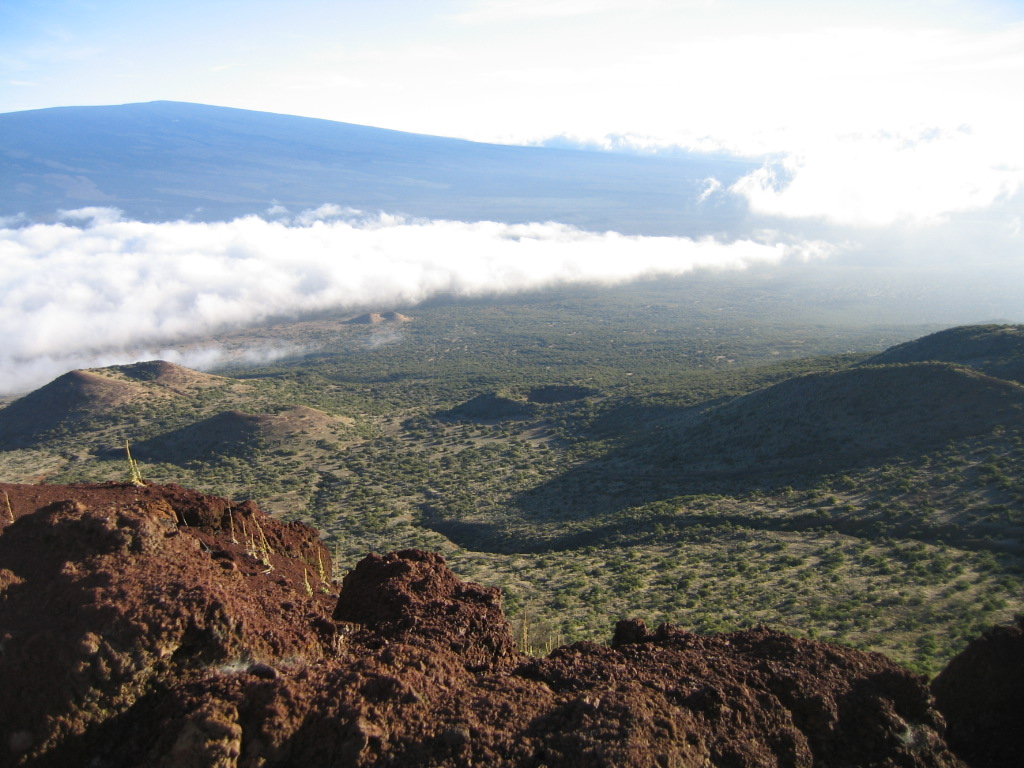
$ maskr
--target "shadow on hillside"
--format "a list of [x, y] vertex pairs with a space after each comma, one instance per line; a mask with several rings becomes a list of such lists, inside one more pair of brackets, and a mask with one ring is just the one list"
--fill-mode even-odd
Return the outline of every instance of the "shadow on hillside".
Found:
[[593, 518], [677, 496], [710, 494], [743, 495], [757, 490], [768, 492], [786, 486], [797, 488], [812, 487], [827, 475], [840, 469], [852, 469], [853, 465], [784, 468], [744, 463], [731, 457], [722, 457], [721, 463], [734, 467], [699, 473], [689, 473], [665, 461], [665, 457], [651, 456], [644, 446], [631, 445], [613, 452], [606, 457], [582, 464], [545, 483], [520, 494], [513, 503], [527, 518]]
[[498, 523], [473, 522], [448, 518], [434, 505], [424, 504], [419, 507], [422, 514], [421, 522], [422, 526], [442, 535], [462, 548], [485, 552], [508, 553], [531, 551], [532, 544], [511, 536], [507, 530]]
[[214, 461], [224, 457], [250, 457], [262, 440], [260, 417], [235, 411], [228, 411], [136, 443], [132, 445], [133, 455], [142, 460], [182, 464], [191, 461]]
[[585, 519], [680, 495], [734, 494], [813, 486], [828, 475], [883, 465], [897, 459], [909, 459], [944, 448], [953, 440], [987, 433], [1000, 426], [1024, 426], [1024, 387], [953, 365], [937, 363], [869, 367], [798, 377], [700, 412], [692, 409], [664, 413], [660, 419], [642, 418], [623, 426], [618, 445], [602, 457], [577, 466], [518, 497], [515, 502], [526, 519]]

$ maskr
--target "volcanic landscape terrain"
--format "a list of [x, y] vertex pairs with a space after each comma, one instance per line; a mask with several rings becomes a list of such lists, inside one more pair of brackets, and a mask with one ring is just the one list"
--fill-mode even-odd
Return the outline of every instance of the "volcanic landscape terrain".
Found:
[[[696, 301], [662, 281], [610, 289], [552, 291], [508, 300], [438, 301], [398, 312], [324, 317], [219, 338], [225, 348], [267, 338], [296, 347], [295, 356], [272, 365], [205, 373], [158, 361], [69, 373], [0, 409], [0, 479], [18, 483], [122, 481], [129, 477], [126, 444], [149, 482], [174, 483], [241, 501], [251, 499], [278, 519], [304, 522], [321, 531], [340, 578], [368, 553], [415, 548], [442, 554], [460, 577], [504, 590], [506, 614], [524, 651], [542, 653], [568, 641], [604, 641], [614, 621], [631, 617], [707, 633], [766, 627], [879, 652], [920, 673], [935, 674], [974, 637], [1021, 612], [1024, 487], [1021, 479], [1024, 333], [1019, 325], [986, 325], [944, 330], [793, 322], [770, 291], [751, 286], [743, 296], [719, 290], [709, 277]], [[639, 326], [633, 308], [640, 305], [649, 321]]]
[[619, 621], [607, 646], [578, 641], [538, 658], [519, 651], [497, 589], [460, 581], [439, 555], [415, 549], [364, 557], [340, 584], [330, 578], [330, 554], [308, 525], [276, 521], [251, 502], [238, 503], [173, 486], [110, 484], [69, 486], [0, 484], [7, 512], [0, 522], [0, 752], [4, 765], [29, 766], [92, 766], [577, 766], [810, 766], [814, 765], [1007, 766], [1020, 753], [1021, 663], [1024, 627], [993, 629], [957, 657], [930, 691], [925, 681], [881, 656], [759, 628], [706, 637], [666, 623], [650, 631], [641, 620]]

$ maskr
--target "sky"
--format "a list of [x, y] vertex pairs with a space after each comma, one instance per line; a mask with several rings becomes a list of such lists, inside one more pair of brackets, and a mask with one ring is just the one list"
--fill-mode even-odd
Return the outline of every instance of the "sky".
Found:
[[3, 0], [0, 13], [0, 112], [68, 105], [111, 104], [167, 99], [286, 113], [474, 140], [525, 143], [564, 134], [600, 142], [613, 135], [635, 137], [636, 142], [726, 145], [743, 151], [794, 151], [825, 138], [888, 134], [908, 140], [969, 128], [996, 132], [1014, 122], [1024, 65], [1024, 3], [987, 0], [774, 0], [352, 0], [236, 1]]
[[[708, 193], [737, 196], [763, 221], [765, 254], [784, 239], [796, 253], [828, 253], [837, 264], [899, 262], [906, 270], [949, 269], [952, 279], [1000, 288], [1024, 282], [1024, 107], [1024, 2], [991, 0], [758, 0], [291, 0], [175, 0], [3, 0], [0, 4], [0, 112], [63, 106], [176, 100], [291, 114], [479, 141], [569, 146], [628, 152], [723, 151], [763, 160], [763, 167], [726, 190], [709, 181]], [[334, 249], [353, 249], [352, 232], [366, 226], [381, 238], [381, 223], [319, 222], [339, 238]], [[126, 222], [112, 223], [108, 212], [76, 229], [94, 245]], [[42, 242], [59, 242], [66, 230], [36, 230], [35, 260], [62, 258]], [[544, 233], [540, 239], [604, 249], [603, 237]], [[402, 262], [402, 238], [389, 236], [371, 247]], [[29, 247], [18, 232], [6, 234], [8, 266]], [[178, 253], [181, 230], [166, 229], [159, 253]], [[309, 224], [296, 220], [284, 228], [300, 239]], [[702, 245], [721, 255], [731, 243], [726, 239]], [[498, 253], [509, 235], [495, 231], [489, 236]], [[51, 352], [66, 363], [73, 339]], [[436, 269], [465, 279], [451, 264], [437, 262]], [[146, 335], [145, 342], [174, 339], [169, 332]], [[272, 275], [275, 255], [256, 271]], [[391, 222], [394, 232], [408, 234], [407, 222]], [[123, 244], [108, 249], [93, 257], [126, 252]], [[25, 344], [23, 362], [42, 349]], [[693, 258], [683, 255], [677, 271], [690, 268]], [[83, 297], [96, 289], [75, 283]], [[747, 264], [723, 255], [723, 264]]]

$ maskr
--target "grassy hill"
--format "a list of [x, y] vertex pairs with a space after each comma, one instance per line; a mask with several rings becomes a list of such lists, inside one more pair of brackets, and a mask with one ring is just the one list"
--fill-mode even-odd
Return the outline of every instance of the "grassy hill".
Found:
[[72, 371], [0, 410], [0, 448], [16, 448], [38, 446], [53, 438], [80, 430], [96, 429], [115, 418], [119, 408], [130, 403], [171, 396], [171, 392], [160, 392], [138, 383], [114, 378], [92, 371]]
[[490, 422], [500, 422], [527, 418], [535, 413], [535, 410], [525, 397], [518, 396], [514, 393], [508, 393], [488, 392], [474, 397], [467, 401], [445, 411], [439, 412], [438, 416], [459, 420]]
[[[826, 476], [918, 457], [944, 448], [949, 442], [994, 431], [998, 426], [1016, 430], [1024, 427], [1024, 387], [947, 363], [919, 363], [903, 365], [859, 367], [799, 376], [707, 408], [642, 408], [632, 403], [610, 404], [595, 422], [610, 448], [524, 493], [516, 503], [531, 515], [585, 516], [609, 512], [682, 494], [746, 493], [788, 486], [809, 487], [821, 482]], [[596, 486], [616, 486], [616, 494], [593, 499], [584, 490]]]
[[778, 478], [788, 485], [798, 478], [883, 463], [898, 457], [908, 457], [939, 448], [951, 440], [987, 432], [999, 425], [1024, 426], [1024, 386], [944, 363], [912, 363], [904, 365], [860, 367], [840, 371], [799, 376], [703, 412], [693, 425], [660, 445], [646, 446], [653, 463], [688, 478], [743, 477], [754, 483]]
[[122, 378], [127, 380], [151, 383], [167, 389], [178, 394], [186, 394], [199, 392], [211, 387], [225, 386], [231, 383], [227, 378], [193, 370], [180, 365], [160, 360], [155, 360], [125, 365], [103, 370], [104, 374], [112, 378]]
[[165, 361], [150, 361], [136, 364], [97, 369], [72, 371], [0, 409], [0, 448], [26, 448], [73, 444], [79, 435], [87, 440], [99, 434], [108, 435], [111, 430], [124, 432], [128, 426], [139, 427], [159, 419], [164, 413], [193, 412], [209, 403], [228, 397], [241, 398], [250, 387], [235, 380], [196, 371]]

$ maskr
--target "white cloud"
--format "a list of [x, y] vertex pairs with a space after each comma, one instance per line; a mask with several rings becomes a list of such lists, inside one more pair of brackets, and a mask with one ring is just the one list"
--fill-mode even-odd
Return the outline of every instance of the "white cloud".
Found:
[[122, 220], [122, 215], [120, 210], [114, 208], [95, 206], [90, 206], [81, 208], [69, 210], [60, 210], [58, 213], [59, 218], [65, 221], [80, 222], [90, 223], [96, 225], [109, 224]]
[[721, 190], [722, 186], [721, 182], [713, 177], [710, 177], [704, 180], [704, 188], [698, 198], [698, 203], [704, 203], [713, 195], [717, 193]]
[[730, 190], [746, 198], [755, 213], [795, 218], [814, 217], [839, 225], [879, 227], [904, 222], [918, 224], [937, 223], [952, 213], [987, 209], [1016, 195], [1024, 186], [1024, 152], [1008, 153], [996, 138], [985, 132], [927, 130], [917, 135], [853, 136], [820, 143], [804, 152], [764, 166], [733, 184]]
[[[0, 229], [0, 260], [5, 264], [5, 279], [0, 286], [0, 325], [6, 333], [0, 363], [6, 372], [6, 390], [44, 383], [38, 379], [71, 368], [150, 358], [162, 347], [278, 317], [352, 308], [410, 306], [440, 292], [469, 295], [537, 289], [549, 285], [585, 282], [612, 284], [654, 274], [682, 274], [698, 268], [731, 269], [823, 255], [830, 247], [820, 242], [788, 243], [777, 238], [728, 242], [585, 232], [557, 223], [511, 224], [411, 220], [385, 215], [369, 217], [335, 206], [325, 206], [283, 222], [251, 217], [223, 223], [150, 223], [122, 220], [116, 211], [101, 209], [65, 213], [65, 219], [82, 222], [79, 227], [63, 223]], [[223, 350], [190, 353], [202, 368], [204, 359], [220, 361]]]

